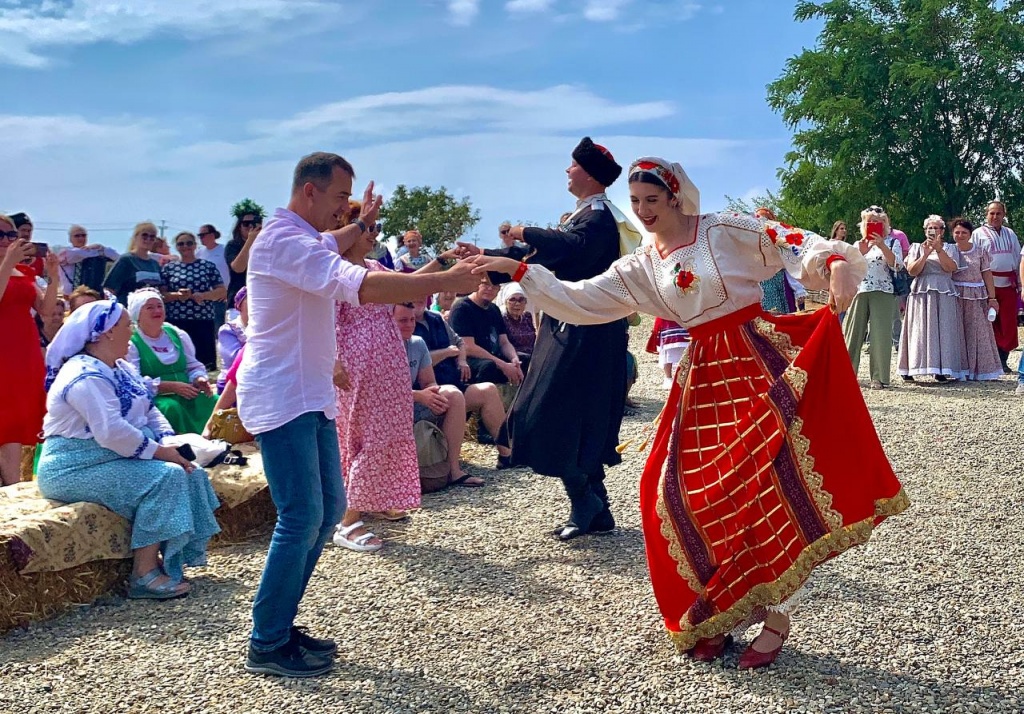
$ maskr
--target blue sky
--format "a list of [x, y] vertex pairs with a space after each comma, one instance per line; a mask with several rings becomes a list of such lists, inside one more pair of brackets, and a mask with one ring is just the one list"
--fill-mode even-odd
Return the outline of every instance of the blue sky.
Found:
[[[166, 220], [171, 233], [210, 221], [226, 232], [231, 204], [248, 195], [269, 208], [285, 203], [296, 158], [313, 150], [337, 151], [354, 162], [359, 190], [371, 177], [386, 194], [397, 184], [445, 186], [458, 197], [469, 195], [483, 218], [473, 231], [482, 245], [495, 244], [502, 219], [549, 223], [573, 205], [563, 173], [574, 145], [586, 134], [608, 147], [623, 165], [646, 153], [681, 162], [702, 192], [702, 210], [722, 208], [725, 195], [744, 196], [777, 186], [776, 173], [789, 146], [789, 132], [765, 103], [765, 85], [783, 72], [785, 61], [816, 41], [817, 25], [793, 22], [791, 0], [362, 0], [0, 0], [0, 164], [0, 211], [27, 211], [37, 224], [38, 240], [64, 242], [69, 222], [85, 224], [95, 239], [122, 248], [135, 221]], [[628, 212], [627, 188], [622, 180], [609, 193]]]

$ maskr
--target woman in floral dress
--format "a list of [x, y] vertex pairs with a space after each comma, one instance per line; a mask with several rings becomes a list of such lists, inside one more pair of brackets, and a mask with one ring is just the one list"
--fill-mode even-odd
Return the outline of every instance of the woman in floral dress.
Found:
[[964, 349], [962, 368], [965, 379], [981, 381], [998, 379], [1003, 373], [993, 329], [987, 315], [990, 309], [999, 310], [991, 268], [991, 258], [985, 247], [972, 240], [974, 226], [966, 218], [955, 218], [949, 223], [961, 259], [960, 266], [952, 275], [964, 326]]
[[[730, 632], [763, 620], [765, 627], [740, 658], [740, 668], [764, 667], [775, 660], [789, 631], [789, 615], [809, 574], [820, 563], [868, 539], [877, 523], [907, 507], [908, 501], [881, 446], [852, 369], [836, 317], [828, 308], [809, 314], [778, 316], [763, 311], [759, 283], [785, 267], [811, 289], [829, 288], [834, 311], [847, 307], [865, 273], [865, 260], [857, 248], [772, 221], [735, 213], [699, 214], [698, 195], [681, 166], [653, 157], [636, 160], [628, 173], [633, 210], [654, 236], [654, 242], [615, 262], [603, 275], [577, 282], [560, 282], [545, 267], [496, 257], [476, 257], [477, 269], [509, 274], [519, 280], [533, 303], [556, 319], [578, 324], [600, 324], [640, 311], [675, 321], [688, 329], [692, 340], [665, 405], [640, 487], [644, 539], [654, 592], [668, 630], [679, 651], [703, 661], [720, 657], [731, 642]], [[830, 415], [844, 414], [844, 430], [836, 431]]]
[[[408, 510], [419, 507], [421, 492], [418, 461], [413, 431], [413, 402], [409, 382], [409, 368], [404, 344], [393, 319], [391, 306], [371, 303], [356, 307], [339, 302], [336, 314], [336, 332], [338, 351], [338, 370], [348, 377], [334, 380], [348, 385], [337, 389], [338, 415], [336, 421], [348, 508], [334, 536], [334, 544], [359, 552], [374, 552], [383, 546], [381, 539], [367, 529], [362, 519], [363, 513], [372, 513], [387, 520], [402, 520]], [[388, 270], [376, 261], [364, 257], [375, 248], [378, 232], [372, 228], [362, 233], [343, 257], [372, 271]], [[440, 269], [435, 260], [426, 270]], [[476, 483], [482, 483], [478, 477], [469, 477]]]

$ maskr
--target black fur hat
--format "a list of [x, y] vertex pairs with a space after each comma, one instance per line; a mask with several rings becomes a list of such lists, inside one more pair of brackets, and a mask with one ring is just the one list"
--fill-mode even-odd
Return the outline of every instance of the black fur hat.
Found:
[[593, 142], [590, 137], [584, 137], [572, 152], [572, 158], [589, 174], [603, 186], [608, 187], [614, 183], [622, 172], [622, 168], [614, 159], [611, 153], [604, 147]]

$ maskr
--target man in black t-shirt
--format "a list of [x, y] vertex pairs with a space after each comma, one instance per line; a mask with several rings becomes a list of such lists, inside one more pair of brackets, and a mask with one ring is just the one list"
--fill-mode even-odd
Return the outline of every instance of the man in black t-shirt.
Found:
[[463, 338], [472, 376], [469, 383], [490, 382], [520, 384], [523, 380], [525, 368], [508, 338], [505, 323], [499, 309], [493, 303], [498, 291], [496, 285], [482, 284], [475, 292], [455, 302], [448, 319], [455, 332]]

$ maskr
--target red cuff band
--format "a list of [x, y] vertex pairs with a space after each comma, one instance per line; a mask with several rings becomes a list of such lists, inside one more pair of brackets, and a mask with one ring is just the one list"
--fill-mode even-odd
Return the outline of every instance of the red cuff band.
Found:
[[826, 261], [826, 271], [830, 271], [833, 263], [837, 261], [846, 262], [846, 258], [842, 255], [834, 254], [829, 257]]
[[515, 282], [519, 282], [523, 278], [526, 273], [529, 266], [524, 262], [520, 262], [519, 266], [516, 272], [512, 275], [511, 280]]

